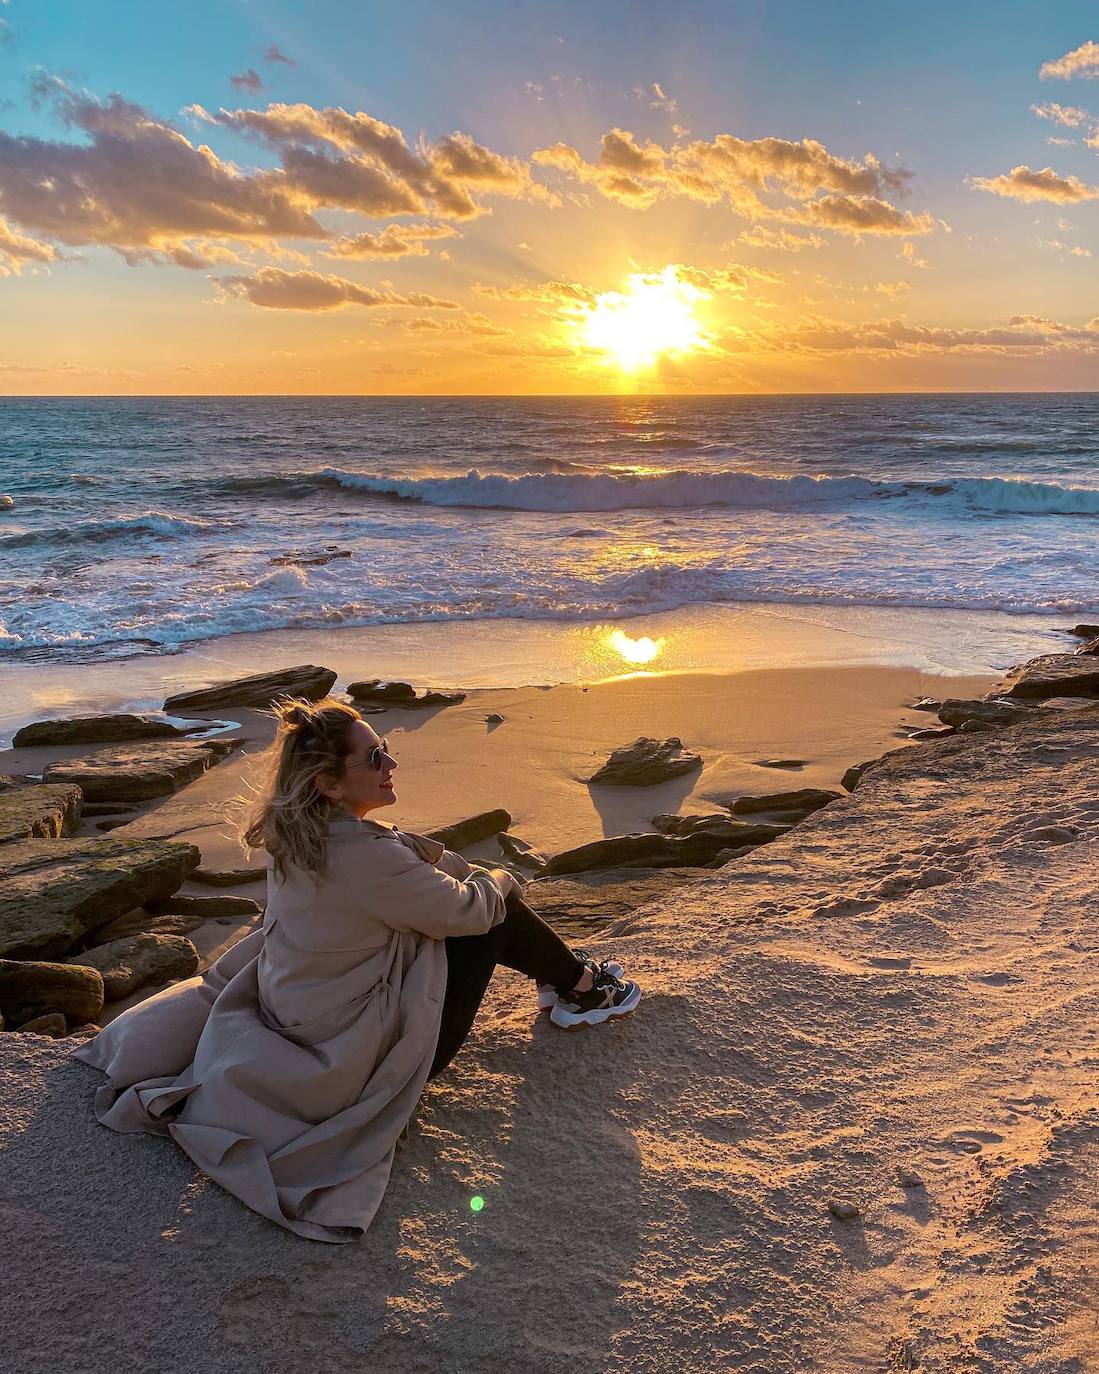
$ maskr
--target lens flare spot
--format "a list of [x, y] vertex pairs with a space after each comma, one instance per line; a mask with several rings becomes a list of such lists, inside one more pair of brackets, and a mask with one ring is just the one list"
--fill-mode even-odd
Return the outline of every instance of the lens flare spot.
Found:
[[649, 664], [661, 655], [667, 641], [662, 637], [655, 640], [647, 635], [636, 639], [630, 637], [620, 630], [615, 630], [607, 636], [606, 644], [627, 662], [633, 664]]
[[485, 1205], [485, 1200], [483, 1196], [476, 1195], [470, 1199], [470, 1208], [474, 1213], [478, 1213], [482, 1211]]

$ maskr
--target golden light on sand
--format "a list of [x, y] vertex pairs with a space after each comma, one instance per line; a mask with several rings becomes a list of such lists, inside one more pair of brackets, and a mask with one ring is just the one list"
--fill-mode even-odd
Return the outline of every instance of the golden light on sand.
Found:
[[664, 355], [681, 355], [705, 349], [707, 342], [703, 326], [696, 314], [697, 304], [710, 297], [708, 293], [681, 279], [673, 265], [656, 274], [635, 273], [630, 276], [625, 291], [602, 292], [585, 310], [579, 322], [579, 340], [589, 348], [602, 353], [625, 372], [636, 372], [652, 366]]
[[606, 644], [630, 664], [646, 664], [652, 662], [663, 652], [666, 642], [663, 637], [655, 640], [645, 635], [635, 640], [620, 630], [615, 630], [607, 635]]

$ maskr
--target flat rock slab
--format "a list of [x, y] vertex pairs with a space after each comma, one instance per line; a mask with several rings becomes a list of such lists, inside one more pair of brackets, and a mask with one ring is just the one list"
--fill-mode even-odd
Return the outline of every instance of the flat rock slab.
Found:
[[43, 772], [43, 781], [77, 783], [85, 797], [93, 801], [124, 800], [143, 800], [172, 794], [197, 778], [227, 755], [235, 746], [234, 741], [214, 739], [200, 742], [186, 741], [160, 741], [117, 746], [49, 765]]
[[30, 837], [57, 838], [72, 831], [80, 820], [82, 796], [81, 787], [70, 783], [44, 783], [13, 787], [0, 791], [0, 845]]
[[1099, 696], [1099, 655], [1062, 654], [1042, 656], [1024, 663], [1010, 672], [992, 695], [1026, 699], [1043, 699], [1062, 696]]
[[719, 840], [725, 845], [750, 845], [769, 842], [792, 829], [791, 822], [761, 822], [749, 823], [737, 820], [723, 812], [705, 815], [689, 816], [661, 814], [653, 818], [653, 824], [661, 835], [678, 837], [707, 836]]
[[18, 731], [12, 740], [15, 748], [178, 737], [187, 732], [161, 719], [139, 714], [120, 713], [107, 715], [47, 720], [29, 724]]
[[191, 881], [213, 887], [229, 887], [257, 882], [265, 880], [267, 875], [266, 866], [257, 866], [226, 869], [209, 869], [201, 866], [191, 874]]
[[650, 786], [701, 768], [702, 760], [699, 755], [685, 749], [679, 737], [670, 737], [662, 741], [647, 737], [640, 737], [632, 744], [613, 751], [607, 762], [588, 779], [590, 784], [624, 786]]
[[214, 896], [190, 896], [178, 893], [146, 903], [146, 909], [156, 916], [176, 915], [196, 916], [203, 920], [223, 916], [250, 917], [260, 915], [261, 906], [251, 898], [232, 895]]
[[[746, 825], [722, 815], [720, 825], [703, 826], [682, 837], [643, 833], [607, 838], [556, 854], [548, 861], [544, 872], [547, 877], [599, 869], [626, 867], [647, 867], [658, 868], [707, 865], [721, 850], [737, 845], [766, 843], [786, 833], [790, 827], [777, 825]], [[709, 822], [713, 818], [698, 818]]]
[[740, 797], [730, 805], [731, 814], [738, 815], [777, 811], [795, 812], [801, 816], [810, 814], [842, 796], [841, 792], [825, 789], [803, 788], [789, 791], [760, 795]]
[[971, 722], [975, 721], [997, 728], [1014, 724], [1033, 715], [1036, 708], [1024, 705], [1017, 702], [956, 699], [945, 699], [938, 712], [938, 718], [946, 725], [959, 729]]
[[491, 811], [480, 813], [459, 822], [427, 832], [427, 837], [440, 841], [450, 850], [456, 850], [494, 837], [509, 828], [512, 818], [505, 809], [496, 809]]
[[282, 697], [299, 697], [313, 702], [327, 695], [338, 677], [335, 671], [313, 665], [301, 665], [273, 672], [253, 675], [193, 691], [178, 693], [166, 699], [164, 709], [170, 712], [186, 709], [203, 711], [216, 710], [226, 706], [267, 708]]
[[143, 933], [119, 939], [97, 946], [66, 961], [70, 966], [94, 969], [101, 975], [105, 1000], [116, 1000], [147, 984], [165, 982], [174, 978], [189, 977], [197, 970], [199, 960], [197, 950], [190, 940], [174, 935]]
[[89, 933], [146, 902], [173, 893], [200, 860], [195, 846], [174, 841], [103, 838], [79, 839], [28, 839], [0, 847], [0, 959], [49, 959], [66, 954]]
[[0, 959], [0, 1011], [7, 1026], [12, 1027], [46, 1014], [61, 1013], [74, 1024], [95, 1020], [102, 1010], [104, 998], [104, 986], [101, 973], [89, 968], [77, 968], [65, 963], [48, 961]]
[[411, 684], [403, 682], [389, 682], [382, 680], [366, 680], [349, 684], [347, 691], [356, 703], [363, 702], [371, 704], [398, 707], [430, 707], [456, 705], [465, 701], [466, 693], [426, 690], [418, 695]]
[[699, 881], [701, 875], [697, 868], [664, 868], [658, 869], [618, 868], [566, 877], [533, 880], [524, 887], [522, 897], [535, 911], [559, 931], [591, 939], [603, 925], [618, 922], [646, 904], [656, 901], [687, 883]]
[[203, 926], [207, 918], [202, 915], [190, 914], [152, 915], [141, 907], [115, 919], [107, 925], [96, 930], [89, 938], [89, 947], [137, 934], [156, 934], [187, 935]]

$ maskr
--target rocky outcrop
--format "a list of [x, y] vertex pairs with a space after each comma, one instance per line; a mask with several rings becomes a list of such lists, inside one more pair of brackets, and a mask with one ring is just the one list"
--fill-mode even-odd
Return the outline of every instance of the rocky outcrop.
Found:
[[1092, 655], [1058, 654], [1038, 657], [1013, 669], [991, 695], [1023, 699], [1038, 700], [1066, 696], [1099, 696], [1099, 657]]
[[203, 920], [222, 916], [253, 917], [259, 915], [262, 909], [253, 899], [234, 895], [212, 896], [191, 896], [177, 893], [167, 897], [145, 902], [145, 909], [155, 916], [177, 915], [198, 917]]
[[658, 900], [684, 884], [698, 881], [701, 876], [697, 868], [615, 868], [569, 877], [534, 879], [523, 888], [523, 899], [545, 920], [561, 933], [580, 939], [596, 937], [600, 929], [624, 919], [640, 908]]
[[466, 699], [466, 693], [426, 690], [418, 696], [414, 687], [408, 683], [375, 679], [350, 683], [346, 691], [357, 704], [363, 702], [370, 704], [397, 707], [439, 707], [459, 704]]
[[235, 748], [234, 741], [214, 739], [200, 742], [170, 741], [132, 744], [96, 751], [80, 757], [51, 764], [43, 772], [44, 781], [76, 783], [85, 797], [92, 801], [143, 800], [169, 795], [201, 775]]
[[88, 743], [176, 737], [187, 734], [185, 730], [170, 723], [147, 715], [120, 713], [107, 715], [46, 720], [29, 724], [18, 731], [13, 738], [13, 747], [57, 746]]
[[280, 698], [293, 697], [316, 701], [327, 695], [336, 681], [337, 672], [312, 665], [302, 665], [273, 672], [252, 675], [193, 691], [181, 692], [167, 698], [164, 704], [165, 711], [176, 712], [182, 709], [208, 711], [234, 706], [262, 709], [269, 707]]
[[440, 841], [450, 850], [459, 850], [467, 846], [492, 838], [508, 829], [511, 823], [511, 815], [504, 808], [480, 813], [463, 820], [428, 832], [427, 837]]
[[730, 805], [729, 810], [734, 815], [744, 815], [765, 812], [772, 813], [781, 812], [787, 819], [795, 816], [802, 818], [840, 798], [842, 793], [827, 789], [804, 788], [776, 793], [740, 797]]
[[198, 848], [174, 841], [98, 838], [90, 839], [27, 839], [0, 848], [0, 959], [49, 959], [68, 953], [86, 935], [145, 902], [174, 892], [199, 861]]
[[8, 1028], [15, 1027], [44, 1014], [61, 1012], [72, 1025], [95, 1020], [102, 1010], [104, 998], [103, 978], [97, 970], [52, 961], [0, 959], [0, 1011]]
[[198, 953], [191, 941], [181, 936], [143, 933], [116, 940], [94, 947], [66, 961], [69, 966], [93, 968], [101, 975], [105, 1000], [115, 1000], [127, 996], [137, 988], [153, 983], [162, 983], [177, 978], [190, 977], [198, 968]]
[[682, 837], [697, 835], [710, 835], [729, 843], [766, 843], [791, 829], [791, 822], [787, 821], [777, 823], [765, 822], [748, 823], [736, 820], [725, 812], [693, 816], [683, 816], [672, 814], [661, 814], [653, 818], [654, 827], [663, 835]]
[[946, 725], [959, 729], [974, 721], [992, 728], [1000, 728], [1015, 724], [1033, 715], [1036, 708], [1009, 701], [946, 699], [937, 714], [939, 719]]
[[36, 1034], [55, 1039], [65, 1037], [69, 1028], [64, 1014], [52, 1012], [34, 1018], [18, 1027], [18, 1033], [25, 1034]]
[[806, 761], [795, 759], [766, 759], [754, 761], [756, 766], [785, 771], [799, 771], [805, 767]]
[[117, 918], [105, 926], [98, 929], [87, 938], [88, 947], [92, 947], [137, 934], [178, 935], [187, 935], [205, 924], [206, 916], [192, 914], [152, 915], [142, 907]]
[[726, 816], [682, 819], [705, 822], [681, 836], [643, 833], [612, 837], [592, 842], [550, 857], [543, 871], [546, 877], [609, 868], [633, 868], [700, 867], [709, 863], [721, 850], [735, 846], [765, 844], [785, 833], [790, 826], [740, 824]]
[[30, 837], [56, 838], [71, 832], [80, 820], [82, 795], [80, 787], [72, 784], [44, 783], [12, 787], [0, 791], [0, 845]]
[[634, 743], [613, 751], [607, 762], [588, 779], [589, 784], [623, 786], [651, 786], [702, 768], [702, 759], [698, 754], [686, 750], [678, 737], [670, 737], [662, 741], [647, 737], [639, 737]]
[[1075, 652], [1082, 655], [1099, 655], [1099, 635], [1080, 646]]
[[1099, 624], [1085, 623], [1079, 623], [1067, 632], [1074, 636], [1089, 640], [1099, 638]]
[[221, 870], [208, 869], [201, 866], [190, 875], [191, 881], [214, 887], [228, 887], [252, 883], [264, 880], [267, 874], [266, 866], [256, 866]]

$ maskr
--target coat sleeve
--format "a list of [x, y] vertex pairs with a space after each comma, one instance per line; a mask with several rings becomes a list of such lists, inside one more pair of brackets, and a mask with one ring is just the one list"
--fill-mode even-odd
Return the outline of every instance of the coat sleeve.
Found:
[[430, 839], [412, 832], [399, 831], [395, 832], [401, 841], [421, 857], [444, 873], [458, 879], [467, 879], [472, 871], [472, 867], [461, 854], [446, 849], [441, 841]]
[[475, 870], [464, 880], [447, 875], [398, 840], [365, 843], [346, 856], [345, 876], [354, 883], [373, 917], [393, 930], [414, 932], [436, 939], [485, 933], [505, 918], [505, 898], [492, 872]]

